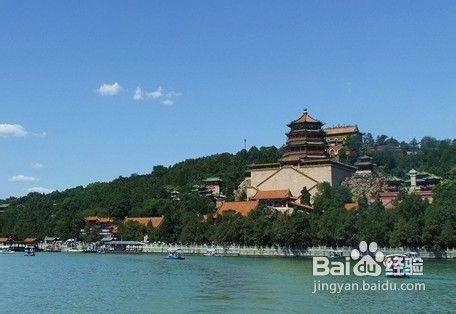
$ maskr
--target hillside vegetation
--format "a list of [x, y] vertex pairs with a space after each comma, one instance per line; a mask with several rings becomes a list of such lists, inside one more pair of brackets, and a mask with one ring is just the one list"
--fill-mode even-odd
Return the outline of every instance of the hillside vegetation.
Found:
[[[386, 175], [402, 176], [412, 168], [433, 173], [445, 179], [439, 190], [436, 202], [430, 205], [413, 196], [403, 195], [403, 201], [394, 213], [388, 213], [381, 204], [364, 204], [358, 213], [348, 213], [343, 210], [343, 203], [351, 200], [350, 192], [342, 187], [320, 186], [320, 192], [315, 201], [315, 214], [298, 213], [288, 216], [269, 212], [269, 209], [262, 209], [246, 218], [230, 213], [214, 222], [211, 218], [205, 224], [200, 217], [215, 210], [213, 203], [190, 192], [192, 185], [200, 183], [203, 178], [218, 176], [225, 181], [224, 193], [231, 199], [236, 188], [243, 179], [250, 163], [277, 162], [281, 155], [280, 149], [273, 147], [252, 148], [233, 154], [227, 153], [186, 160], [169, 167], [155, 166], [150, 174], [121, 177], [107, 183], [98, 182], [48, 194], [31, 193], [24, 197], [1, 200], [0, 204], [10, 204], [0, 216], [0, 235], [21, 239], [30, 236], [41, 238], [47, 235], [66, 237], [79, 237], [79, 230], [84, 227], [84, 217], [90, 215], [106, 216], [120, 220], [125, 217], [165, 215], [165, 222], [159, 231], [136, 225], [121, 227], [120, 232], [124, 239], [138, 238], [147, 232], [152, 239], [176, 242], [205, 242], [210, 241], [255, 244], [280, 244], [297, 245], [322, 244], [350, 244], [362, 235], [365, 240], [374, 234], [382, 244], [401, 245], [454, 246], [456, 178], [456, 140], [437, 140], [426, 136], [420, 142], [400, 143], [392, 138], [380, 136], [375, 139], [368, 133], [362, 143], [350, 138], [348, 145], [349, 155], [342, 151], [340, 157], [341, 161], [353, 164], [358, 156], [367, 153], [372, 156], [380, 171]], [[378, 229], [367, 235], [362, 234], [370, 223]], [[180, 201], [172, 200], [171, 193], [174, 189], [180, 192]], [[411, 231], [415, 240], [406, 240]]]

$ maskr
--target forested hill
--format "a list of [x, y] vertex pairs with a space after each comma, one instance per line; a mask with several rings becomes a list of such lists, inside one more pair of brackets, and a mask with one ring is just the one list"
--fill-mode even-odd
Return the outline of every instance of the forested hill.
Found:
[[88, 215], [94, 215], [107, 216], [122, 219], [126, 216], [139, 216], [143, 215], [152, 216], [161, 214], [173, 205], [170, 199], [170, 191], [177, 190], [184, 194], [190, 191], [193, 184], [200, 184], [204, 178], [218, 176], [224, 179], [225, 186], [225, 193], [230, 199], [234, 190], [243, 179], [249, 164], [275, 162], [280, 158], [280, 151], [274, 147], [263, 147], [259, 149], [254, 147], [247, 151], [243, 150], [235, 154], [225, 153], [194, 159], [189, 159], [169, 167], [155, 166], [150, 174], [141, 175], [133, 174], [129, 177], [120, 177], [108, 183], [92, 183], [84, 187], [80, 186], [60, 192], [57, 191], [46, 195], [37, 193], [31, 193], [24, 197], [7, 199], [0, 202], [10, 204], [0, 218], [0, 235], [12, 236], [19, 239], [32, 235], [40, 237], [50, 234], [56, 234], [64, 236], [76, 236], [77, 231], [83, 226], [83, 218]]
[[[180, 162], [170, 167], [156, 166], [150, 174], [140, 175], [134, 174], [127, 178], [121, 177], [107, 183], [92, 183], [84, 187], [77, 187], [60, 192], [56, 191], [47, 195], [32, 193], [24, 197], [1, 200], [0, 204], [10, 204], [0, 215], [0, 236], [9, 236], [20, 239], [30, 236], [43, 237], [47, 235], [76, 236], [84, 222], [83, 218], [88, 215], [107, 216], [122, 220], [125, 216], [158, 215], [176, 207], [170, 196], [170, 191], [177, 190], [183, 195], [190, 191], [192, 185], [200, 183], [203, 178], [218, 176], [222, 178], [225, 184], [224, 193], [231, 199], [233, 195], [233, 191], [243, 179], [249, 164], [275, 162], [280, 158], [281, 152], [275, 147], [263, 147], [259, 149], [254, 147], [247, 151], [243, 150], [235, 154], [225, 153]], [[447, 176], [451, 169], [456, 166], [456, 140], [441, 140], [425, 137], [419, 142], [401, 143], [382, 135], [375, 140], [368, 133], [363, 142], [349, 140], [349, 148], [352, 153], [348, 156], [341, 155], [343, 161], [353, 164], [359, 155], [369, 153], [382, 172], [401, 176], [412, 168], [422, 171], [427, 171], [443, 177]], [[185, 196], [178, 206], [185, 207]]]

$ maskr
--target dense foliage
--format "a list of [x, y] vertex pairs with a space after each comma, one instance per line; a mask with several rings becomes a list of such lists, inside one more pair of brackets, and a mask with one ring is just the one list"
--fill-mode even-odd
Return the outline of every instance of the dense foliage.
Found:
[[[226, 153], [185, 161], [170, 167], [156, 166], [150, 174], [142, 175], [134, 174], [127, 178], [121, 177], [109, 183], [95, 183], [45, 195], [32, 192], [25, 197], [2, 200], [0, 204], [10, 204], [0, 216], [0, 235], [21, 239], [30, 236], [42, 238], [47, 235], [66, 237], [80, 237], [80, 230], [84, 228], [84, 217], [90, 215], [112, 217], [119, 221], [126, 217], [152, 216], [165, 215], [164, 224], [158, 229], [133, 223], [118, 226], [122, 239], [141, 239], [146, 233], [152, 241], [192, 243], [197, 242], [238, 243], [262, 245], [288, 245], [295, 246], [324, 244], [333, 245], [353, 244], [362, 239], [367, 241], [374, 240], [382, 245], [403, 246], [426, 246], [433, 249], [456, 246], [456, 169], [456, 140], [441, 141], [426, 137], [419, 142], [402, 143], [381, 135], [374, 140], [369, 134], [361, 141], [350, 138], [347, 151], [341, 151], [341, 161], [353, 164], [358, 156], [366, 153], [372, 156], [380, 171], [386, 174], [402, 176], [412, 168], [433, 173], [446, 179], [437, 187], [435, 200], [431, 205], [414, 195], [403, 194], [395, 209], [387, 210], [378, 202], [371, 204], [361, 202], [359, 210], [353, 213], [344, 210], [344, 204], [351, 199], [350, 191], [343, 187], [331, 187], [327, 184], [321, 184], [313, 204], [315, 209], [313, 213], [296, 212], [291, 215], [283, 215], [269, 208], [262, 208], [245, 217], [230, 211], [215, 220], [211, 214], [216, 210], [210, 199], [191, 193], [191, 187], [207, 177], [219, 176], [225, 181], [224, 194], [233, 199], [233, 192], [243, 179], [249, 164], [275, 162], [280, 158], [281, 151], [274, 147], [253, 148], [233, 154]], [[171, 193], [174, 189], [180, 192], [179, 200], [173, 199]]]

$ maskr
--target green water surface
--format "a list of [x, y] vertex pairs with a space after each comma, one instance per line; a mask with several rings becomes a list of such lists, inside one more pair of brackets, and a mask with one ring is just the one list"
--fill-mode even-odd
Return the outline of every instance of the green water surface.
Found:
[[[312, 260], [292, 258], [215, 257], [189, 256], [184, 261], [166, 260], [161, 255], [127, 255], [64, 253], [39, 253], [34, 257], [25, 257], [22, 253], [0, 254], [0, 312], [11, 313], [80, 313], [95, 312], [140, 313], [234, 312], [238, 313], [277, 312], [289, 313], [382, 312], [456, 312], [456, 261], [440, 260], [424, 260], [424, 277], [392, 280], [398, 282], [423, 282], [426, 286], [426, 291], [347, 291], [339, 293], [321, 292], [313, 293], [315, 279], [325, 282], [355, 282], [361, 279], [356, 277], [312, 277]], [[387, 280], [383, 277], [366, 279], [372, 282]]]

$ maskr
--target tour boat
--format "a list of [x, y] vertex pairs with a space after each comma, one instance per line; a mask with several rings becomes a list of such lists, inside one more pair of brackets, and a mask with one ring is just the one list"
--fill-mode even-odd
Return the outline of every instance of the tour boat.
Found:
[[407, 252], [405, 253], [406, 257], [410, 258], [413, 262], [417, 262], [417, 261], [421, 260], [421, 259], [418, 253], [416, 252]]
[[6, 245], [1, 245], [0, 248], [0, 254], [10, 254], [15, 252], [11, 250], [10, 246]]
[[389, 254], [391, 255], [386, 255], [383, 262], [386, 268], [385, 271], [385, 275], [388, 277], [393, 277], [397, 278], [406, 277], [410, 276], [411, 272], [411, 268], [409, 264], [406, 263], [406, 258], [408, 258], [409, 257], [405, 254]]
[[331, 250], [330, 252], [329, 250], [328, 257], [331, 259], [343, 258], [343, 251], [339, 250]]
[[72, 253], [82, 253], [83, 251], [82, 249], [72, 248], [69, 249], [65, 252]]
[[217, 256], [217, 253], [215, 248], [211, 249], [210, 249], [203, 255], [206, 256], [210, 256], [214, 257], [212, 256]]
[[181, 250], [167, 250], [167, 255], [166, 253], [165, 259], [182, 260], [186, 259], [185, 258], [182, 253]]
[[32, 246], [26, 246], [24, 250], [24, 255], [27, 256], [35, 256], [35, 248]]

